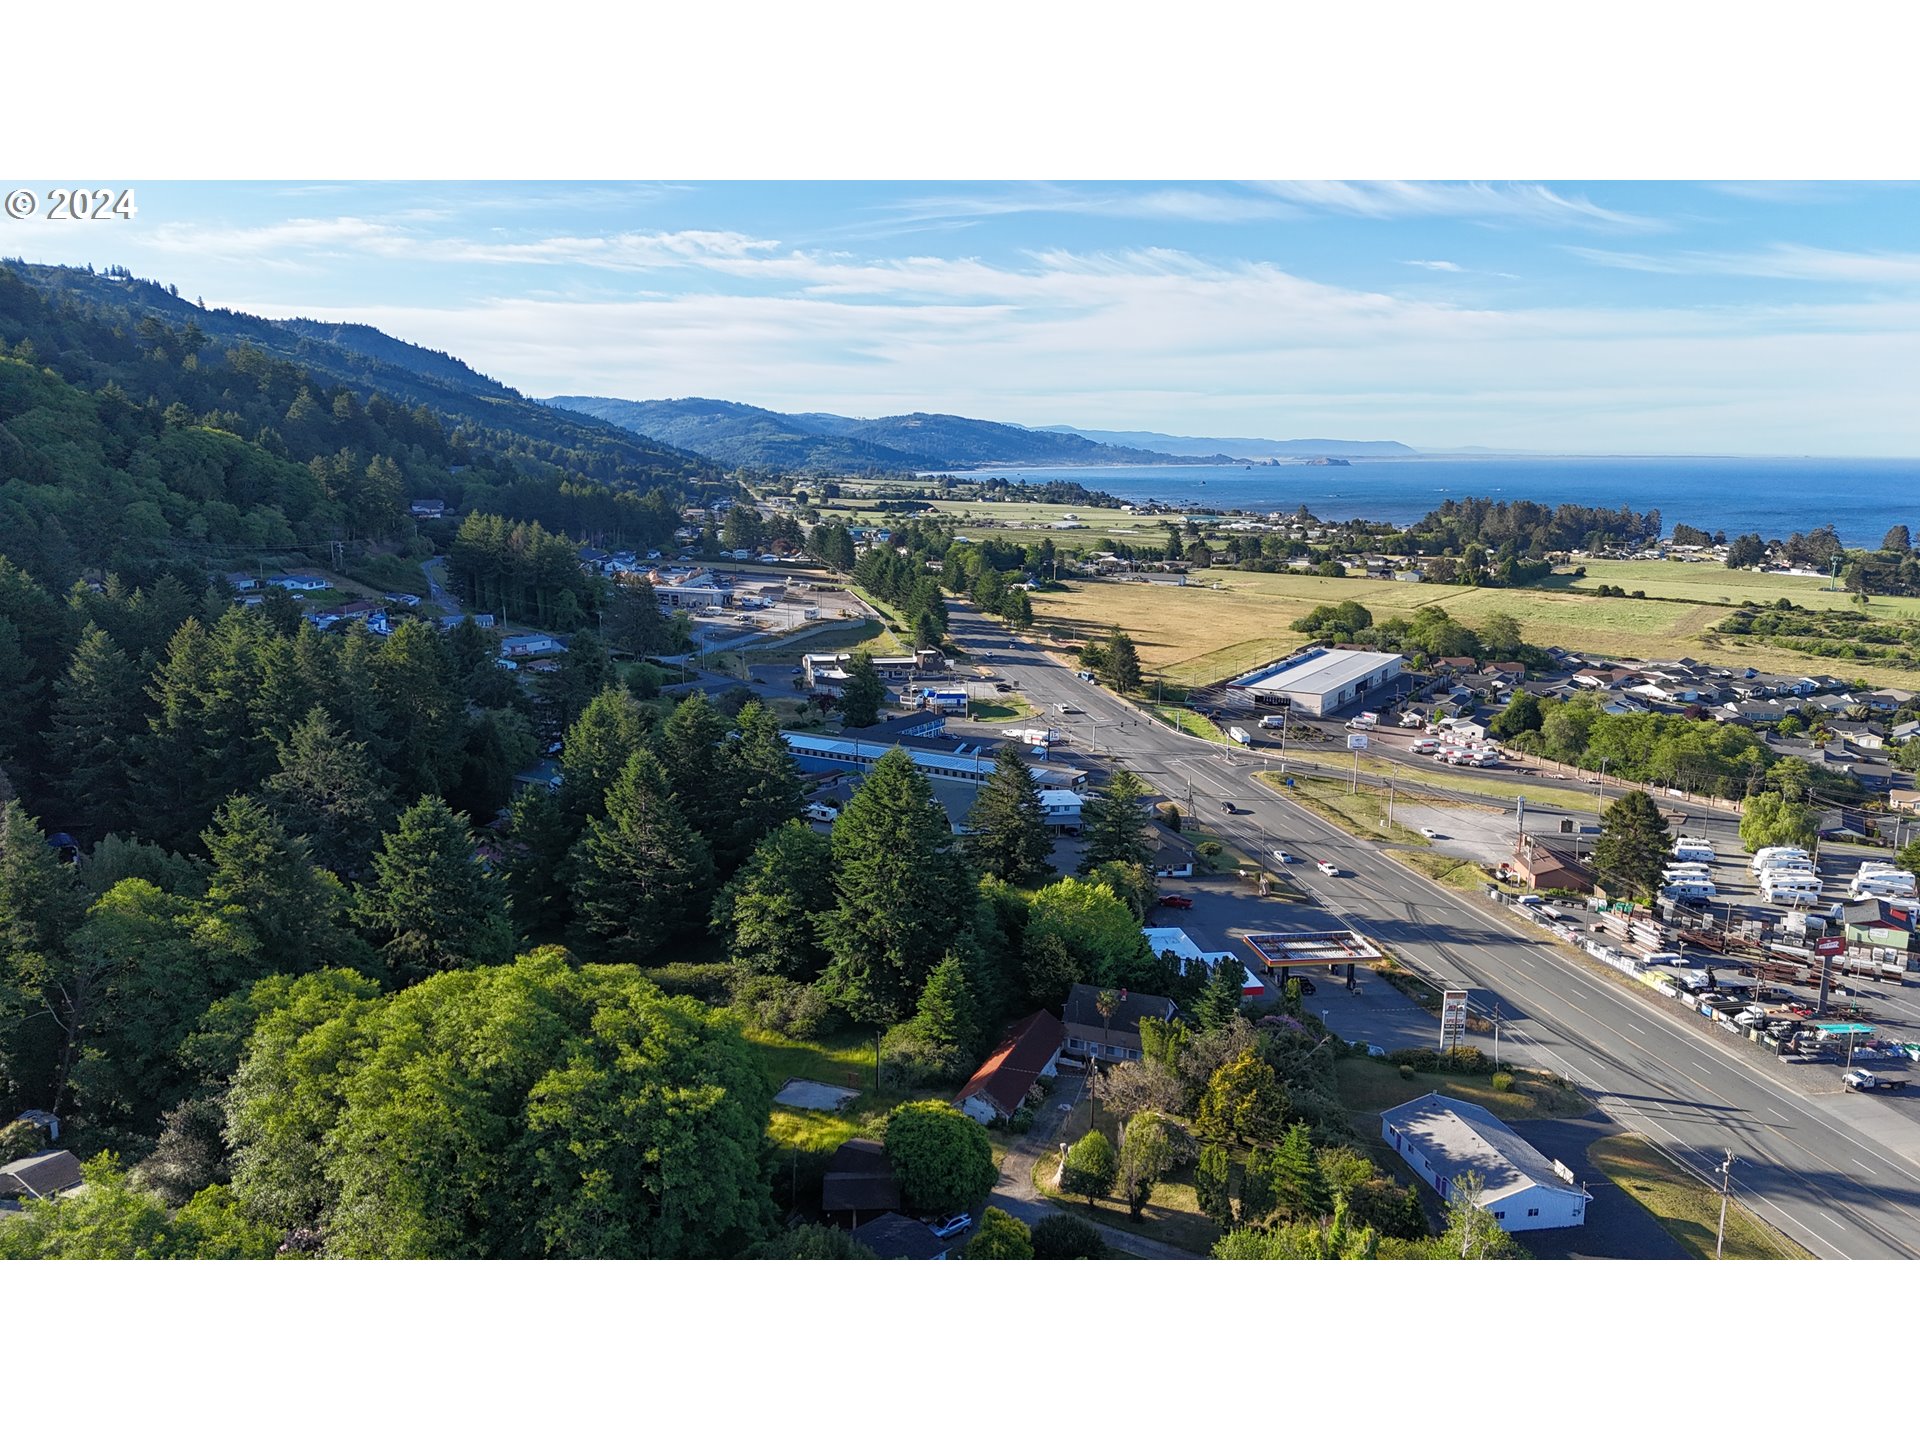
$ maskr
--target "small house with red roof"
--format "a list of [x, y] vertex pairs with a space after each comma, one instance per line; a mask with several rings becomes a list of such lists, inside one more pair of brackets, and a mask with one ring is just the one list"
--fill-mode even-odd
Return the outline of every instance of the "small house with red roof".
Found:
[[1059, 1019], [1042, 1009], [1020, 1021], [959, 1092], [955, 1102], [962, 1111], [983, 1124], [1012, 1117], [1039, 1079], [1056, 1075], [1056, 1064], [1066, 1039], [1065, 1027]]

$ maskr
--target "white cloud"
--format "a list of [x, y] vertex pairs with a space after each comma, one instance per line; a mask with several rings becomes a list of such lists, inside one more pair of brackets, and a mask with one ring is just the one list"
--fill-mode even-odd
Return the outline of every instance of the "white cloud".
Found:
[[1436, 259], [1411, 259], [1400, 262], [1403, 264], [1435, 271], [1457, 273], [1462, 272], [1462, 267], [1451, 261]]
[[1523, 182], [1277, 181], [1264, 184], [1268, 192], [1291, 203], [1373, 219], [1428, 217], [1649, 231], [1667, 228], [1662, 221], [1606, 209], [1581, 197], [1563, 195], [1542, 183]]
[[1758, 251], [1736, 253], [1691, 251], [1660, 255], [1567, 246], [1569, 252], [1598, 265], [1644, 272], [1681, 275], [1707, 274], [1770, 279], [1800, 280], [1884, 286], [1909, 286], [1920, 284], [1920, 252], [1851, 252], [1779, 242]]
[[947, 194], [919, 197], [889, 205], [885, 209], [911, 219], [982, 218], [1029, 213], [1061, 213], [1094, 215], [1109, 218], [1169, 220], [1211, 223], [1234, 223], [1279, 218], [1296, 211], [1271, 197], [1238, 189], [1201, 189], [1188, 187], [1110, 189], [1038, 183], [985, 194]]
[[[1832, 450], [1818, 435], [1843, 435], [1856, 453], [1920, 453], [1920, 428], [1906, 399], [1906, 378], [1920, 369], [1920, 304], [1497, 310], [1327, 285], [1261, 262], [1216, 263], [1171, 249], [1040, 253], [1012, 267], [969, 258], [918, 257], [887, 261], [688, 241], [681, 245], [713, 279], [691, 291], [594, 299], [509, 296], [463, 307], [297, 308], [306, 315], [363, 321], [462, 358], [532, 394], [593, 393], [639, 398], [706, 393], [781, 409], [875, 414], [934, 408], [1007, 421], [1242, 433], [1339, 433], [1440, 445], [1472, 443], [1586, 450]], [[289, 307], [222, 299], [243, 308], [290, 314]]]

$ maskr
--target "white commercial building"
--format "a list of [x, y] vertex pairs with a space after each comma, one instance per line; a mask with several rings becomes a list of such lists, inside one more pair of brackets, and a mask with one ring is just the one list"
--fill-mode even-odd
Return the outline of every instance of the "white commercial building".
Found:
[[1293, 708], [1316, 718], [1329, 715], [1390, 684], [1401, 672], [1403, 656], [1379, 652], [1311, 647], [1284, 660], [1229, 682], [1230, 688], [1245, 692], [1257, 703], [1273, 703], [1283, 696]]
[[1233, 951], [1205, 952], [1180, 927], [1145, 927], [1143, 933], [1155, 955], [1174, 957], [1183, 975], [1197, 964], [1209, 972], [1222, 963], [1241, 969], [1244, 978], [1242, 987], [1243, 995], [1264, 993], [1265, 985]]
[[1482, 1106], [1430, 1094], [1382, 1113], [1382, 1138], [1446, 1200], [1465, 1173], [1475, 1172], [1483, 1184], [1478, 1205], [1508, 1232], [1582, 1226], [1589, 1194], [1564, 1166], [1552, 1161]]

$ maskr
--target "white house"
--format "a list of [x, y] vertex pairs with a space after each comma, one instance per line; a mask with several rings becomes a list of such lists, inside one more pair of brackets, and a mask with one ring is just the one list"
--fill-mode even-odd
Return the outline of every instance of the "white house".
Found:
[[1078, 831], [1082, 823], [1082, 812], [1086, 796], [1074, 791], [1065, 789], [1044, 789], [1039, 792], [1039, 799], [1045, 822], [1049, 828], [1056, 829]]
[[291, 573], [271, 578], [267, 583], [280, 589], [296, 592], [317, 592], [329, 588], [327, 580], [320, 575], [309, 573]]
[[1483, 1184], [1478, 1205], [1508, 1232], [1582, 1226], [1589, 1194], [1564, 1165], [1550, 1160], [1484, 1107], [1431, 1094], [1382, 1113], [1382, 1138], [1445, 1200], [1468, 1171], [1477, 1174]]

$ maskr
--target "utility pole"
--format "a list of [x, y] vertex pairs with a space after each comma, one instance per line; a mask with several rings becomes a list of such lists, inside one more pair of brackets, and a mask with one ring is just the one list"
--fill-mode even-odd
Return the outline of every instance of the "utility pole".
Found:
[[1501, 1019], [1499, 1002], [1497, 998], [1493, 1001], [1492, 1008], [1493, 1036], [1493, 1060], [1497, 1072], [1499, 1065], [1499, 1028]]
[[1721, 1169], [1722, 1187], [1715, 1257], [1717, 1261], [1722, 1258], [1725, 1224], [1730, 1183], [1730, 1169], [1734, 1158], [1731, 1150], [1727, 1150]]

